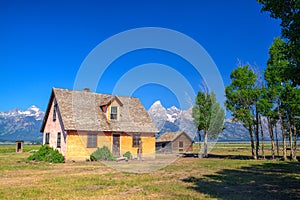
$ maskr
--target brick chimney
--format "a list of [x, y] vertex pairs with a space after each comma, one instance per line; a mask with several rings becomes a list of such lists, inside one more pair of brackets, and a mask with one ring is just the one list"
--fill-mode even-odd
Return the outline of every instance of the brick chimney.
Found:
[[83, 91], [86, 92], [90, 92], [90, 89], [88, 88], [84, 88]]

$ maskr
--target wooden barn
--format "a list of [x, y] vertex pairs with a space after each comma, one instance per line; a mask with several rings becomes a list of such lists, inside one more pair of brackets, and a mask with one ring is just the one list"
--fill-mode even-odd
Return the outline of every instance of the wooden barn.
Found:
[[193, 152], [193, 140], [184, 132], [169, 132], [165, 133], [157, 139], [156, 140], [156, 152], [161, 153], [178, 153]]
[[128, 151], [136, 158], [138, 151], [142, 153], [142, 158], [155, 158], [155, 134], [159, 132], [138, 98], [126, 97], [95, 93], [91, 92], [87, 89], [81, 91], [53, 88], [52, 91], [41, 129], [43, 133], [43, 143], [58, 150], [68, 160], [85, 160], [99, 147], [107, 146], [116, 157], [121, 156]]

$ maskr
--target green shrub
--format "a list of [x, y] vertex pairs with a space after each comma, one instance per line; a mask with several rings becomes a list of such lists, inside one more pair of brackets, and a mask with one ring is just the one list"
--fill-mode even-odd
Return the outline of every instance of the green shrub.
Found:
[[132, 156], [131, 152], [128, 151], [122, 156], [125, 157], [128, 159], [131, 159], [132, 157]]
[[35, 153], [39, 150], [35, 149], [33, 149], [28, 152], [30, 153]]
[[99, 148], [94, 152], [90, 155], [90, 160], [92, 161], [107, 160], [111, 161], [115, 160], [114, 156], [113, 155], [110, 151], [107, 146], [103, 146], [102, 148]]
[[37, 161], [41, 161], [55, 163], [64, 163], [64, 157], [60, 154], [58, 150], [55, 150], [47, 145], [43, 145], [38, 151], [34, 152], [34, 154], [30, 155], [27, 159], [28, 161], [32, 160]]

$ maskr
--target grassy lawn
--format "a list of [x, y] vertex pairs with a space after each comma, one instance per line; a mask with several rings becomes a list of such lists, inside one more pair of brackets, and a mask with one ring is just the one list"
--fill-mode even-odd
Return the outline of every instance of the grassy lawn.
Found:
[[121, 172], [111, 168], [102, 163], [88, 162], [79, 162], [60, 164], [38, 163], [29, 163], [25, 162], [26, 158], [30, 155], [29, 151], [32, 149], [38, 149], [38, 146], [24, 146], [26, 152], [22, 153], [14, 153], [15, 146], [0, 146], [0, 199], [121, 199], [208, 199], [300, 199], [300, 162], [289, 162], [265, 160], [258, 160], [256, 161], [248, 159], [250, 153], [248, 144], [216, 144], [215, 147], [210, 153], [211, 157], [206, 159], [190, 158], [180, 158], [171, 164], [159, 170], [154, 171], [150, 173], [137, 173]]

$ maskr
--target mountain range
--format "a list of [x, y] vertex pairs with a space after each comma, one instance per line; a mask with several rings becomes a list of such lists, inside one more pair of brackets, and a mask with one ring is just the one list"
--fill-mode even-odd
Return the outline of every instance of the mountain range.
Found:
[[42, 142], [42, 135], [39, 131], [41, 126], [44, 115], [44, 112], [40, 109], [33, 105], [24, 111], [19, 109], [15, 109], [5, 112], [0, 112], [0, 142], [21, 140], [35, 142]]
[[[0, 112], [0, 142], [9, 141], [13, 142], [17, 140], [22, 140], [34, 142], [42, 142], [42, 135], [39, 131], [44, 117], [44, 112], [40, 109], [33, 105], [26, 110], [15, 109], [5, 112]], [[160, 132], [157, 137], [166, 132], [185, 131], [190, 137], [196, 141], [198, 141], [197, 132], [193, 122], [192, 113], [192, 108], [185, 110], [181, 110], [174, 106], [167, 108], [163, 107], [160, 101], [156, 101], [149, 109], [148, 112], [153, 121], [156, 125]], [[234, 122], [230, 119], [226, 119], [224, 123], [225, 129], [218, 135], [218, 141], [248, 141], [250, 140], [248, 132], [241, 123]], [[265, 135], [265, 140], [270, 140], [267, 127], [266, 119], [263, 119], [263, 128]]]
[[[156, 101], [150, 108], [148, 111], [149, 114], [155, 124], [160, 131], [160, 135], [166, 132], [185, 131], [190, 137], [196, 141], [198, 141], [197, 132], [196, 127], [194, 126], [192, 114], [192, 108], [185, 110], [181, 110], [173, 106], [169, 108], [163, 107], [160, 101]], [[225, 129], [218, 135], [218, 141], [250, 141], [250, 137], [247, 129], [241, 124], [243, 123], [235, 122], [231, 119], [226, 119], [224, 122]], [[266, 118], [262, 118], [263, 123], [262, 124], [264, 135], [264, 140], [270, 140], [268, 131], [267, 122]], [[282, 135], [278, 131], [278, 135]], [[201, 137], [203, 138], [203, 134]]]

